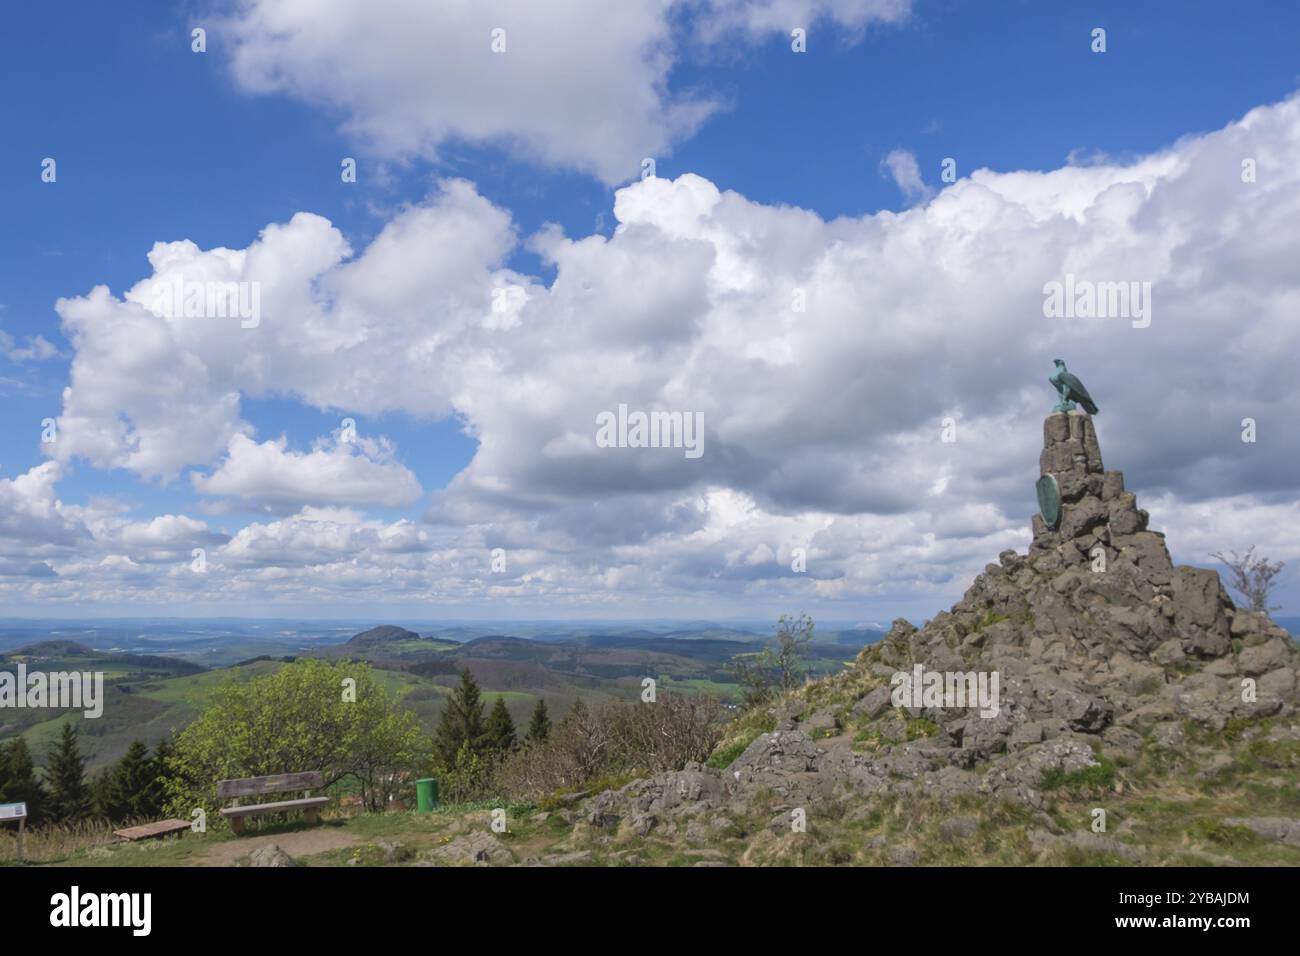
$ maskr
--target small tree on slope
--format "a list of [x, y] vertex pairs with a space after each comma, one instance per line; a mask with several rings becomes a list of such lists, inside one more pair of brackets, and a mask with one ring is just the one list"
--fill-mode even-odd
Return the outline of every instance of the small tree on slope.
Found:
[[1255, 546], [1253, 545], [1241, 556], [1234, 550], [1226, 555], [1218, 551], [1212, 555], [1229, 569], [1232, 587], [1241, 594], [1251, 611], [1266, 613], [1280, 608], [1269, 604], [1269, 598], [1277, 576], [1285, 566], [1285, 562], [1270, 562], [1266, 557], [1254, 557]]
[[484, 707], [479, 686], [468, 668], [462, 671], [460, 684], [452, 693], [443, 709], [434, 740], [435, 755], [444, 767], [455, 767], [462, 745], [468, 745], [470, 752], [477, 755], [485, 750]]
[[84, 761], [79, 750], [77, 734], [70, 721], [63, 725], [60, 737], [48, 756], [48, 776], [50, 791], [49, 807], [51, 817], [58, 822], [76, 822], [89, 816], [92, 809], [91, 792], [85, 778]]
[[489, 749], [500, 755], [505, 755], [511, 752], [516, 744], [516, 730], [512, 719], [506, 707], [503, 697], [498, 696], [494, 706], [487, 719], [485, 731]]

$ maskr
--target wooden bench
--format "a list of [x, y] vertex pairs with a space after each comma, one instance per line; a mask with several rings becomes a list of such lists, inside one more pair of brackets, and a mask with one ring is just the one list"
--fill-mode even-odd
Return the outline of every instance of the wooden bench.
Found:
[[183, 833], [191, 828], [191, 821], [176, 819], [168, 819], [151, 823], [113, 831], [114, 835], [128, 841], [134, 841], [163, 836], [173, 833]]
[[[218, 781], [217, 787], [218, 799], [234, 799], [231, 806], [221, 809], [220, 814], [230, 820], [233, 831], [237, 834], [243, 833], [245, 817], [303, 810], [308, 823], [313, 824], [319, 821], [319, 809], [330, 802], [328, 797], [311, 797], [309, 792], [323, 787], [323, 773], [317, 771]], [[242, 806], [237, 803], [240, 797], [301, 791], [302, 798]]]

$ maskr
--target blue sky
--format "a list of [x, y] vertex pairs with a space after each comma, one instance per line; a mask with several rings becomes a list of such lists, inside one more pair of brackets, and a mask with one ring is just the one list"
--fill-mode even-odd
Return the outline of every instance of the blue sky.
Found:
[[[0, 357], [0, 391], [6, 410], [0, 434], [0, 478], [12, 479], [47, 460], [40, 421], [59, 415], [74, 352], [53, 304], [105, 283], [116, 297], [151, 273], [144, 256], [155, 242], [189, 239], [201, 247], [247, 248], [265, 227], [306, 211], [326, 218], [359, 254], [408, 204], [421, 204], [446, 176], [468, 179], [482, 198], [507, 213], [520, 241], [554, 222], [571, 238], [614, 235], [615, 182], [564, 162], [548, 162], [503, 141], [444, 136], [430, 150], [394, 151], [348, 129], [349, 109], [312, 95], [251, 89], [232, 64], [233, 36], [216, 26], [228, 6], [51, 2], [15, 6], [0, 37], [0, 206], [7, 227], [0, 236], [0, 326], [18, 347], [36, 335], [55, 345], [60, 355], [41, 361]], [[835, 3], [813, 4], [808, 54], [792, 54], [785, 32], [739, 29], [704, 43], [705, 13], [689, 5], [668, 15], [674, 55], [665, 97], [699, 96], [715, 103], [715, 113], [656, 156], [658, 177], [672, 180], [688, 172], [765, 207], [806, 209], [823, 221], [905, 211], [927, 197], [906, 194], [881, 165], [891, 150], [911, 154], [929, 191], [940, 190], [939, 163], [952, 156], [962, 178], [982, 167], [999, 173], [1136, 162], [1187, 137], [1219, 130], [1258, 106], [1284, 101], [1300, 84], [1295, 45], [1300, 8], [1279, 2], [1228, 9], [1210, 2], [1159, 2], [1042, 4], [916, 0], [899, 22], [869, 22], [861, 30], [834, 22]], [[411, 506], [376, 503], [362, 510], [374, 521], [427, 523], [426, 499], [469, 466], [477, 448], [468, 404], [440, 417], [398, 407], [367, 415], [342, 404], [321, 409], [292, 391], [242, 399], [238, 414], [258, 442], [285, 436], [290, 450], [304, 451], [350, 415], [363, 433], [389, 438], [397, 460], [416, 476], [425, 495]], [[211, 471], [220, 461], [195, 461], [174, 475], [156, 477], [74, 456], [62, 462], [57, 498], [74, 507], [112, 497], [131, 521], [186, 514], [229, 536], [270, 513], [254, 496], [216, 506], [190, 484], [190, 470]], [[835, 594], [836, 609], [869, 617], [942, 604], [975, 558], [964, 555], [918, 571], [916, 590], [901, 581], [879, 592]], [[543, 286], [556, 280], [557, 268], [522, 240], [502, 264]], [[703, 589], [687, 613], [734, 610], [748, 598]], [[62, 613], [65, 596], [24, 594], [16, 599], [30, 611]], [[191, 53], [189, 31], [200, 24], [211, 29], [207, 54]], [[446, 598], [457, 610], [473, 612], [492, 599], [473, 594]], [[339, 160], [358, 158], [359, 182], [340, 182]], [[40, 182], [40, 162], [57, 158], [58, 183]], [[112, 608], [101, 593], [76, 596], [76, 606]], [[1092, 28], [1108, 31], [1104, 55], [1089, 50]], [[285, 599], [290, 611], [315, 602], [305, 592]], [[1265, 504], [1291, 501], [1288, 489], [1273, 490]], [[538, 595], [520, 607], [545, 611], [548, 598]], [[428, 36], [430, 58], [449, 39]], [[1152, 484], [1178, 494], [1152, 467]], [[422, 95], [457, 98], [451, 85]], [[383, 603], [382, 589], [363, 600]]]

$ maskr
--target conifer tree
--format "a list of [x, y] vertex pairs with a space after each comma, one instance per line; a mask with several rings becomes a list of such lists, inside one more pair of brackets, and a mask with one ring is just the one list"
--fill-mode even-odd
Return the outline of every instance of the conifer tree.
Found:
[[18, 736], [5, 745], [0, 746], [0, 803], [22, 802], [27, 804], [28, 824], [37, 825], [46, 819], [48, 799], [44, 787], [36, 775], [33, 758], [24, 737]]
[[495, 704], [487, 719], [485, 730], [489, 748], [499, 754], [504, 755], [512, 751], [516, 743], [516, 731], [514, 723], [506, 707], [503, 697], [498, 696]]
[[158, 780], [158, 766], [155, 759], [150, 758], [146, 744], [137, 740], [132, 743], [123, 757], [96, 780], [95, 806], [96, 812], [114, 822], [136, 819], [149, 819], [159, 814], [161, 802], [161, 790]]
[[79, 749], [76, 731], [71, 722], [65, 722], [60, 737], [48, 756], [47, 775], [50, 789], [49, 800], [50, 817], [58, 822], [76, 822], [89, 816], [92, 810], [91, 792], [85, 778], [84, 762]]
[[152, 764], [153, 776], [149, 789], [146, 804], [152, 815], [163, 816], [167, 799], [167, 782], [172, 773], [170, 762], [175, 750], [173, 739], [169, 736], [160, 741], [155, 748]]
[[434, 740], [435, 755], [444, 768], [455, 767], [462, 744], [467, 744], [473, 754], [482, 753], [485, 747], [484, 707], [479, 686], [468, 668], [462, 671], [460, 684], [453, 692], [443, 710]]
[[549, 736], [551, 725], [546, 704], [543, 699], [539, 699], [533, 711], [525, 739], [529, 743], [536, 743], [546, 740]]

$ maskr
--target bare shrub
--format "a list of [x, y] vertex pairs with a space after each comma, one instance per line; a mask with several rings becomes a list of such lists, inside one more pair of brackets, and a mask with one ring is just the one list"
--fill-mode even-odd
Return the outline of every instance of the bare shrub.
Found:
[[771, 645], [757, 654], [739, 656], [732, 661], [728, 668], [741, 687], [743, 702], [747, 708], [765, 703], [775, 696], [791, 691], [806, 680], [808, 647], [813, 642], [815, 625], [810, 615], [802, 614], [797, 619], [785, 614], [779, 618], [775, 638]]
[[1267, 613], [1281, 607], [1269, 605], [1270, 594], [1274, 586], [1276, 577], [1285, 566], [1285, 562], [1270, 562], [1266, 557], [1254, 557], [1255, 546], [1253, 545], [1241, 556], [1234, 550], [1226, 555], [1218, 551], [1212, 555], [1228, 568], [1231, 578], [1230, 584], [1246, 601], [1248, 607], [1253, 611]]
[[621, 751], [617, 756], [625, 767], [640, 769], [652, 773], [681, 769], [688, 762], [705, 762], [720, 739], [722, 709], [718, 700], [710, 696], [665, 695], [652, 704], [633, 704], [617, 709], [614, 715], [618, 728], [615, 738]]
[[603, 777], [678, 770], [690, 761], [703, 762], [722, 736], [721, 704], [713, 697], [661, 694], [655, 703], [621, 702], [593, 708], [579, 701], [544, 741], [532, 743], [504, 760], [499, 779], [508, 794], [521, 799], [536, 799], [558, 792], [578, 790]]

